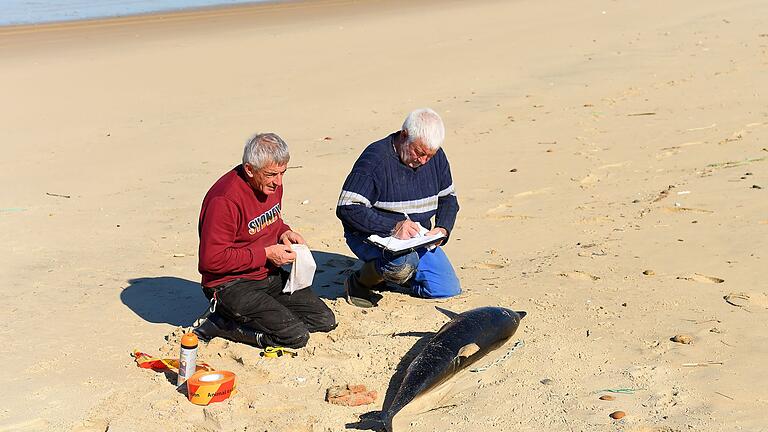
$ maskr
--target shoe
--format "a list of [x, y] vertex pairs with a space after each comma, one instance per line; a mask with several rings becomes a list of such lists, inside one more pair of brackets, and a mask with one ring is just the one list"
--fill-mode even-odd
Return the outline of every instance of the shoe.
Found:
[[199, 339], [207, 342], [213, 339], [213, 338], [222, 336], [227, 331], [225, 331], [228, 326], [227, 320], [216, 312], [212, 313], [206, 318], [196, 327], [192, 331], [197, 335]]
[[357, 272], [355, 272], [346, 279], [344, 284], [345, 288], [345, 294], [347, 302], [352, 305], [363, 308], [372, 308], [377, 306], [379, 300], [381, 300], [382, 296], [373, 292], [372, 290], [366, 287], [358, 281]]
[[260, 332], [248, 327], [241, 325], [215, 312], [207, 317], [201, 324], [192, 330], [202, 341], [209, 341], [216, 337], [221, 337], [232, 341], [247, 344], [259, 348], [264, 348], [266, 344], [264, 333]]

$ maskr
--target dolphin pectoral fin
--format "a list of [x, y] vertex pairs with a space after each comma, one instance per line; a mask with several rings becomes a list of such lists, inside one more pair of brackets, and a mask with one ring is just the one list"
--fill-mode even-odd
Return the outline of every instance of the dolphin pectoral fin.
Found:
[[462, 347], [459, 351], [457, 355], [457, 357], [463, 357], [467, 358], [476, 353], [480, 350], [480, 348], [477, 344], [473, 343], [472, 343]]

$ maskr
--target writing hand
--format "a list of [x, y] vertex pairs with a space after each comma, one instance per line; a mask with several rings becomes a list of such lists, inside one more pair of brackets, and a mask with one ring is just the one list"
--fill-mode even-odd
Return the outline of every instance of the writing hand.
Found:
[[414, 237], [419, 234], [419, 225], [411, 220], [404, 220], [397, 223], [394, 228], [392, 232], [392, 236], [399, 239], [409, 239]]
[[285, 244], [277, 244], [265, 248], [267, 259], [277, 266], [280, 266], [294, 262], [296, 258], [296, 253], [292, 250], [290, 246]]

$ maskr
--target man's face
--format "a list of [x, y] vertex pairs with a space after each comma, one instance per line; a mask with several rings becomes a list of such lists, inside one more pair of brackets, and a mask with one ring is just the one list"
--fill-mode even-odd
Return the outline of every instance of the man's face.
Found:
[[283, 177], [287, 169], [287, 164], [279, 165], [275, 163], [270, 163], [258, 170], [250, 164], [245, 164], [245, 169], [248, 179], [248, 183], [255, 191], [260, 192], [266, 195], [270, 195], [274, 193], [278, 187], [282, 185]]
[[436, 154], [436, 150], [433, 150], [424, 145], [421, 140], [415, 140], [415, 141], [402, 145], [399, 156], [402, 162], [403, 163], [411, 168], [417, 168], [425, 164]]

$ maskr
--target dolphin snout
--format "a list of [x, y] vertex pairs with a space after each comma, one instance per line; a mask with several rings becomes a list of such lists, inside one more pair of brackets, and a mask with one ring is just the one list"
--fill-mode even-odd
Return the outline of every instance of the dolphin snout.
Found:
[[527, 314], [527, 312], [523, 311], [516, 311], [516, 312], [520, 317], [521, 319], [525, 317]]

